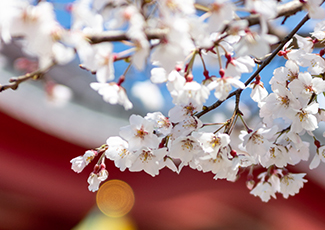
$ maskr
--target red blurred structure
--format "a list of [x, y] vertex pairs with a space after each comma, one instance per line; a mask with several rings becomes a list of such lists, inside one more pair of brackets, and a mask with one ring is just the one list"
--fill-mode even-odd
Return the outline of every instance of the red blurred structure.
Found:
[[[110, 162], [107, 167], [110, 174], [108, 179], [120, 179], [125, 181], [133, 188], [135, 195], [135, 206], [129, 215], [134, 221], [139, 229], [176, 229], [206, 230], [211, 229], [287, 229], [325, 229], [325, 207], [324, 190], [307, 177], [308, 181], [299, 194], [286, 200], [279, 196], [276, 200], [272, 199], [269, 203], [263, 203], [260, 199], [250, 195], [245, 186], [245, 178], [241, 178], [238, 182], [234, 183], [221, 180], [217, 181], [213, 180], [212, 174], [205, 174], [186, 168], [178, 175], [166, 169], [162, 170], [159, 176], [153, 178], [143, 172], [137, 173], [121, 172]], [[80, 174], [76, 174], [71, 170], [69, 160], [84, 153], [85, 149], [44, 133], [16, 120], [1, 112], [0, 117], [1, 130], [0, 147], [0, 229], [72, 229], [95, 205], [95, 194], [88, 191], [87, 177], [93, 166], [88, 167]]]

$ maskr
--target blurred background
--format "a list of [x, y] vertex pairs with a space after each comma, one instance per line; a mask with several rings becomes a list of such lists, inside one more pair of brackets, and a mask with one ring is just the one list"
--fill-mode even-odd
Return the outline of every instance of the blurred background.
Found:
[[[131, 173], [127, 171], [121, 172], [115, 167], [113, 162], [107, 161], [107, 168], [109, 172], [108, 183], [115, 179], [127, 183], [131, 188], [125, 196], [126, 191], [125, 187], [105, 193], [105, 189], [98, 191], [108, 196], [96, 199], [96, 194], [88, 191], [87, 177], [92, 170], [92, 163], [79, 175], [71, 170], [70, 160], [82, 154], [87, 150], [104, 144], [107, 138], [118, 134], [120, 127], [128, 124], [129, 114], [141, 114], [161, 110], [167, 115], [167, 111], [172, 107], [170, 97], [161, 85], [161, 96], [166, 100], [158, 103], [146, 102], [131, 91], [131, 86], [136, 77], [143, 81], [147, 80], [150, 72], [150, 67], [140, 74], [131, 68], [125, 85], [135, 109], [127, 112], [120, 106], [113, 106], [105, 103], [99, 95], [89, 87], [90, 82], [95, 81], [95, 77], [87, 72], [78, 68], [78, 60], [65, 66], [55, 67], [47, 73], [43, 80], [24, 82], [17, 91], [8, 90], [0, 93], [0, 229], [20, 229], [24, 230], [35, 229], [73, 229], [77, 230], [92, 229], [128, 230], [139, 229], [157, 230], [170, 229], [200, 230], [265, 229], [325, 229], [325, 200], [323, 196], [325, 188], [325, 168], [323, 163], [316, 170], [310, 171], [307, 162], [303, 162], [294, 168], [288, 168], [292, 172], [306, 172], [308, 181], [296, 196], [283, 199], [280, 195], [266, 203], [251, 195], [245, 185], [246, 173], [235, 184], [222, 180], [214, 181], [212, 173], [203, 173], [186, 168], [178, 175], [165, 168], [154, 178], [143, 172]], [[0, 84], [6, 84], [10, 77], [20, 75], [37, 63], [31, 58], [27, 57], [20, 51], [18, 42], [2, 47], [0, 63]], [[111, 217], [102, 213], [98, 207], [106, 199], [111, 199], [110, 194], [115, 194], [115, 200], [131, 203], [131, 211], [117, 217]], [[210, 119], [224, 118], [230, 111], [226, 104], [219, 113], [213, 112]], [[253, 119], [257, 110], [256, 105], [250, 101], [247, 105], [247, 112]], [[123, 73], [125, 65], [116, 62], [115, 68], [117, 77]], [[68, 15], [61, 8], [58, 12], [63, 24], [67, 23]], [[270, 76], [275, 66], [283, 63], [276, 59], [270, 67]]]

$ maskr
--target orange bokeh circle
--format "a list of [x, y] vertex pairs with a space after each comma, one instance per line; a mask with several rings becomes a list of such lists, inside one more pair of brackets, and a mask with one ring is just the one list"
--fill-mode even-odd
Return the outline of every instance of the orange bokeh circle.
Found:
[[127, 183], [120, 180], [110, 180], [103, 184], [100, 188], [97, 193], [96, 198], [97, 205], [100, 210], [106, 215], [112, 217], [120, 217], [126, 215], [132, 208], [134, 204], [135, 199], [133, 191], [131, 187]]

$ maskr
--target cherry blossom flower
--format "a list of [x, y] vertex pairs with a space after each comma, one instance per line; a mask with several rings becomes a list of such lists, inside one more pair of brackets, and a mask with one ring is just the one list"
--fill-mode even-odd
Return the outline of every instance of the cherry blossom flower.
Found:
[[253, 56], [257, 58], [261, 58], [263, 57], [270, 52], [270, 44], [276, 43], [279, 40], [275, 36], [264, 33], [258, 34], [259, 33], [252, 31], [248, 30], [244, 33], [246, 34], [240, 38], [242, 39], [237, 43], [235, 47], [236, 51], [236, 56], [252, 55]]
[[[195, 106], [201, 107], [208, 97], [210, 93], [209, 89], [204, 85], [200, 84], [197, 82], [192, 80], [186, 80], [184, 76], [182, 76], [179, 72], [173, 71], [172, 72], [168, 77], [171, 80], [167, 83], [167, 87], [170, 92], [170, 93], [173, 98], [173, 103], [177, 105], [182, 104], [187, 104], [191, 103]], [[188, 79], [192, 78], [190, 77], [192, 76], [187, 76]]]
[[272, 186], [269, 182], [268, 182], [263, 181], [259, 182], [253, 190], [249, 193], [255, 196], [259, 196], [263, 202], [267, 202], [271, 199], [271, 195], [274, 198], [276, 198], [275, 192], [273, 191]]
[[159, 170], [161, 169], [161, 165], [160, 163], [162, 160], [167, 154], [167, 148], [165, 148], [155, 149], [155, 150], [145, 147], [136, 151], [131, 157], [134, 158], [133, 162], [131, 166], [129, 169], [131, 172], [136, 171], [140, 171], [144, 170], [147, 173], [154, 177], [155, 176], [159, 174]]
[[171, 131], [173, 126], [169, 119], [170, 118], [165, 117], [161, 112], [156, 112], [152, 113], [148, 113], [145, 117], [146, 120], [149, 120], [154, 122], [155, 123], [154, 128], [156, 134], [168, 135]]
[[75, 158], [74, 158], [69, 162], [72, 163], [71, 168], [74, 171], [78, 173], [82, 172], [82, 171], [93, 159], [97, 154], [98, 153], [92, 150], [87, 150], [83, 156], [79, 156]]
[[202, 17], [192, 17], [188, 19], [189, 27], [189, 33], [192, 38], [193, 38], [196, 48], [197, 47], [209, 48], [213, 46], [213, 42], [209, 35], [208, 26], [204, 21], [202, 21], [204, 18], [204, 16], [200, 16]]
[[109, 83], [100, 83], [94, 82], [89, 85], [95, 90], [98, 91], [99, 94], [103, 96], [104, 101], [105, 101], [111, 104], [119, 104], [124, 106], [125, 110], [127, 110], [132, 109], [133, 105], [132, 104], [129, 100], [126, 94], [126, 92], [124, 88], [113, 82]]
[[192, 116], [187, 116], [186, 118], [174, 125], [170, 134], [170, 139], [174, 140], [175, 139], [178, 137], [182, 136], [186, 136], [202, 127], [202, 121], [197, 118], [198, 117]]
[[[43, 32], [46, 31], [46, 26], [50, 28], [58, 22], [55, 20], [55, 16], [52, 3], [46, 2], [41, 2], [35, 6], [27, 4], [25, 0], [25, 4], [21, 4], [22, 2], [16, 5], [17, 9], [19, 9], [19, 14], [14, 14], [17, 18], [10, 22], [15, 24], [10, 25], [10, 32], [12, 36], [22, 35], [27, 37], [26, 38], [29, 42], [33, 42], [32, 38], [37, 38], [32, 33], [39, 33], [39, 35], [43, 35]], [[34, 43], [31, 44], [35, 45]]]
[[304, 183], [308, 182], [306, 181], [308, 180], [302, 178], [307, 174], [305, 173], [294, 174], [292, 173], [288, 173], [280, 179], [280, 193], [284, 194], [283, 195], [283, 197], [287, 199], [289, 196], [289, 195], [293, 196], [299, 192], [300, 188], [302, 188]]
[[305, 51], [301, 49], [297, 50], [299, 51], [294, 52], [290, 52], [288, 55], [288, 57], [292, 60], [296, 61], [298, 65], [304, 67], [308, 67], [308, 72], [312, 75], [317, 75], [323, 73], [325, 70], [325, 60], [317, 54], [313, 53], [308, 53]]
[[174, 158], [179, 159], [185, 164], [191, 161], [195, 155], [199, 154], [202, 150], [200, 144], [197, 140], [197, 139], [191, 136], [185, 137], [181, 136], [174, 140], [170, 146], [169, 155], [170, 157]]
[[178, 122], [184, 121], [186, 119], [190, 116], [194, 115], [195, 111], [196, 111], [200, 108], [197, 106], [195, 106], [190, 102], [191, 103], [182, 105], [184, 104], [174, 106], [173, 108], [169, 110], [168, 114], [169, 118], [170, 121], [175, 123]]
[[273, 18], [276, 16], [277, 12], [277, 1], [273, 0], [247, 0], [246, 2], [245, 0], [245, 5], [246, 9], [247, 9], [255, 13], [256, 13], [260, 14], [263, 18], [268, 19]]
[[256, 185], [254, 189], [250, 191], [250, 195], [251, 194], [255, 196], [259, 196], [263, 202], [268, 202], [271, 198], [272, 197], [276, 199], [276, 195], [275, 194], [278, 190], [279, 192], [280, 184], [280, 180], [277, 176], [273, 175], [266, 181], [265, 180], [266, 173], [262, 173], [257, 177], [262, 179], [261, 180], [257, 185]]
[[198, 140], [201, 144], [202, 149], [207, 153], [209, 153], [213, 159], [216, 159], [218, 153], [220, 149], [226, 146], [230, 143], [230, 138], [228, 134], [224, 134], [218, 133], [217, 134], [201, 132], [193, 132], [192, 135], [194, 137], [198, 139]]
[[309, 159], [309, 154], [310, 156], [309, 149], [309, 143], [307, 142], [302, 142], [302, 144], [298, 145], [301, 147], [297, 147], [292, 145], [286, 146], [288, 150], [288, 153], [290, 158], [288, 162], [288, 164], [294, 165], [299, 163], [301, 160], [306, 161]]
[[243, 141], [243, 145], [249, 154], [256, 157], [265, 155], [269, 150], [272, 145], [272, 144], [271, 140], [275, 137], [274, 136], [278, 129], [276, 125], [271, 128], [260, 128], [255, 131], [251, 130], [249, 132], [245, 131], [242, 130], [240, 136], [239, 134], [239, 138]]
[[322, 0], [305, 0], [307, 1], [302, 1], [303, 3], [303, 8], [307, 11], [310, 18], [317, 19], [324, 19], [325, 15], [325, 9], [319, 6], [322, 4]]
[[253, 157], [247, 154], [243, 154], [241, 153], [232, 158], [231, 163], [232, 161], [232, 170], [238, 172], [238, 170], [240, 167], [245, 168], [257, 163]]
[[226, 76], [219, 78], [213, 77], [211, 82], [206, 86], [211, 90], [215, 89], [214, 96], [220, 100], [225, 100], [230, 92], [232, 88], [233, 85], [234, 87], [244, 89], [245, 87], [244, 83], [243, 83], [238, 79], [241, 77], [237, 76], [233, 77], [229, 76], [230, 77]]
[[261, 104], [260, 113], [260, 117], [264, 118], [263, 120], [266, 124], [271, 125], [273, 122], [273, 120], [280, 117], [286, 119], [284, 120], [288, 120], [288, 118], [295, 110], [300, 109], [301, 105], [300, 103], [292, 93], [292, 92], [287, 89], [287, 88], [280, 84], [274, 84], [274, 86], [273, 93], [269, 94], [264, 100], [265, 103]]
[[13, 11], [15, 17], [10, 19], [7, 25], [10, 33], [5, 39], [8, 39], [13, 36], [24, 36], [23, 50], [28, 54], [37, 57], [39, 61], [39, 68], [48, 68], [54, 61], [58, 64], [66, 64], [74, 58], [74, 53], [73, 49], [62, 44], [61, 41], [66, 34], [63, 29], [57, 21], [55, 17], [53, 6], [50, 2], [41, 2], [35, 6], [23, 4], [16, 6], [16, 10]]
[[301, 109], [294, 109], [291, 114], [290, 117], [292, 120], [291, 129], [289, 129], [293, 132], [299, 133], [304, 130], [311, 131], [315, 130], [318, 126], [317, 120], [315, 116], [316, 113], [317, 115], [319, 104], [314, 102]]
[[112, 44], [107, 42], [106, 43], [102, 43], [94, 45], [93, 44], [94, 51], [95, 49], [94, 63], [95, 67], [94, 71], [96, 71], [96, 77], [98, 82], [100, 83], [104, 83], [108, 81], [110, 81], [114, 79], [114, 68], [113, 66], [114, 56], [112, 53]]
[[169, 91], [174, 100], [173, 102], [175, 105], [180, 91], [182, 91], [184, 86], [186, 82], [186, 80], [182, 72], [182, 75], [180, 72], [173, 70], [173, 71], [169, 73], [166, 79], [168, 79], [168, 80], [167, 84], [166, 84]]
[[320, 146], [322, 147], [317, 148], [317, 151], [309, 166], [310, 169], [313, 169], [318, 167], [321, 161], [325, 162], [325, 146]]
[[72, 22], [71, 29], [74, 30], [81, 30], [86, 28], [89, 29], [89, 28], [93, 30], [93, 31], [100, 32], [103, 30], [103, 19], [101, 15], [96, 13], [95, 12], [91, 10], [90, 6], [91, 4], [91, 0], [76, 0], [70, 7], [72, 15]]
[[108, 148], [105, 152], [105, 156], [109, 159], [114, 161], [116, 167], [123, 171], [127, 168], [129, 168], [132, 164], [133, 163], [131, 158], [130, 157], [131, 153], [128, 149], [128, 143], [124, 140], [121, 138], [117, 136], [113, 137], [109, 137], [106, 142], [108, 146]]
[[233, 170], [232, 166], [232, 162], [228, 157], [227, 155], [228, 151], [226, 147], [222, 147], [224, 148], [221, 148], [216, 157], [211, 156], [211, 154], [206, 153], [203, 155], [198, 155], [196, 156], [198, 163], [197, 169], [199, 169], [203, 171], [204, 172], [208, 172], [210, 171], [216, 175], [212, 178], [216, 180], [219, 179], [225, 179], [233, 181], [234, 180], [237, 173], [237, 170]]
[[287, 166], [287, 164], [290, 160], [290, 155], [289, 155], [287, 150], [284, 146], [278, 145], [273, 144], [269, 149], [267, 153], [259, 157], [259, 160], [262, 166], [266, 168], [271, 167], [269, 166], [274, 165], [280, 168]]
[[311, 35], [317, 39], [317, 40], [322, 41], [325, 39], [325, 21], [320, 21], [322, 22], [319, 22], [315, 25], [314, 32], [311, 33]]
[[73, 95], [73, 94], [72, 90], [68, 87], [64, 85], [60, 84], [57, 84], [52, 82], [49, 82], [46, 84], [46, 88], [47, 98], [50, 104], [58, 107], [62, 107], [66, 105], [72, 99]]
[[132, 64], [139, 70], [143, 70], [144, 66], [145, 66], [146, 60], [149, 54], [150, 49], [150, 45], [144, 32], [145, 21], [142, 14], [139, 11], [134, 5], [130, 5], [124, 8], [123, 16], [129, 21], [129, 27], [126, 34], [131, 40], [135, 45], [135, 52], [132, 56]]
[[309, 157], [309, 143], [304, 141], [303, 142], [301, 138], [297, 133], [291, 132], [290, 132], [282, 134], [277, 140], [277, 143], [285, 147], [287, 151], [289, 158], [287, 163], [293, 165], [297, 164], [302, 160], [307, 161]]
[[138, 115], [131, 115], [129, 119], [130, 124], [129, 126], [121, 127], [120, 129], [120, 133], [119, 133], [121, 137], [128, 141], [129, 145], [129, 149], [130, 151], [137, 150], [143, 147], [156, 148], [158, 147], [159, 141], [158, 137], [154, 134], [154, 122], [148, 120]]
[[310, 53], [312, 52], [314, 47], [314, 43], [312, 39], [309, 37], [305, 37], [307, 38], [297, 35], [296, 33], [294, 37], [297, 39], [297, 42], [300, 49], [304, 50], [305, 52]]
[[296, 97], [300, 97], [304, 98], [307, 102], [313, 93], [317, 95], [325, 91], [325, 81], [318, 77], [311, 78], [313, 77], [307, 72], [304, 73], [299, 73], [298, 78], [299, 79], [294, 79], [288, 86], [292, 92], [293, 92]]
[[[276, 84], [282, 85], [286, 85], [288, 81], [289, 82], [291, 82], [293, 80], [298, 78], [299, 72], [299, 68], [298, 64], [294, 61], [292, 60], [288, 60], [285, 65], [285, 67], [280, 67], [274, 70], [273, 75], [269, 83], [273, 86], [276, 86]], [[276, 87], [273, 88], [276, 89]]]
[[255, 68], [255, 64], [252, 58], [248, 56], [239, 57], [237, 58], [232, 58], [229, 53], [228, 56], [226, 53], [226, 58], [228, 59], [226, 64], [225, 75], [234, 77], [237, 76], [241, 76], [242, 73], [247, 73], [252, 72], [253, 68], [254, 66]]
[[108, 42], [105, 42], [93, 45], [89, 45], [89, 43], [85, 41], [85, 37], [78, 33], [72, 34], [71, 43], [76, 45], [77, 51], [82, 64], [80, 65], [84, 68], [96, 73], [96, 78], [99, 83], [105, 83], [114, 79], [115, 78], [114, 73], [114, 68], [113, 63], [115, 56], [112, 52], [112, 44]]
[[175, 104], [186, 104], [191, 103], [195, 106], [201, 107], [206, 100], [207, 100], [210, 93], [209, 89], [204, 85], [197, 83], [199, 82], [193, 81], [189, 81], [191, 82], [185, 82], [185, 83], [181, 90], [179, 90], [177, 94], [172, 98], [175, 100], [173, 100]]
[[234, 15], [234, 9], [235, 7], [233, 3], [225, 0], [215, 0], [210, 6], [210, 10], [209, 12], [210, 16], [208, 22], [208, 27], [210, 32], [218, 32], [222, 29], [224, 25], [233, 19]]
[[160, 11], [165, 17], [169, 17], [176, 13], [177, 16], [186, 15], [190, 15], [195, 13], [194, 2], [194, 0], [161, 0], [159, 3], [159, 7]]
[[174, 172], [179, 173], [179, 171], [174, 162], [171, 158], [167, 156], [168, 157], [164, 157], [159, 163], [159, 170], [166, 167], [168, 168]]
[[251, 92], [250, 96], [255, 102], [259, 103], [268, 96], [268, 93], [264, 86], [263, 82], [260, 80], [260, 76], [257, 76], [255, 81], [251, 83], [248, 87], [252, 88], [252, 92]]
[[90, 175], [87, 181], [89, 184], [88, 189], [93, 192], [97, 191], [101, 182], [106, 180], [108, 176], [108, 171], [104, 169], [97, 174], [96, 175], [93, 171]]
[[177, 63], [184, 61], [187, 55], [188, 55], [195, 49], [194, 44], [189, 34], [190, 28], [189, 24], [187, 20], [181, 17], [173, 17], [171, 18], [166, 18], [164, 21], [168, 29], [168, 33], [162, 41], [156, 47], [153, 51], [151, 55], [151, 62], [156, 64], [165, 69], [167, 74], [174, 70]]
[[325, 121], [325, 109], [323, 109], [319, 108], [318, 113], [317, 112], [316, 116], [318, 123], [322, 121]]
[[27, 8], [29, 2], [25, 1], [19, 0], [14, 0], [12, 1], [1, 1], [0, 6], [0, 34], [2, 39], [5, 43], [9, 43], [11, 41], [12, 37], [12, 28], [16, 26], [17, 24], [17, 18], [19, 18], [22, 13], [23, 9]]

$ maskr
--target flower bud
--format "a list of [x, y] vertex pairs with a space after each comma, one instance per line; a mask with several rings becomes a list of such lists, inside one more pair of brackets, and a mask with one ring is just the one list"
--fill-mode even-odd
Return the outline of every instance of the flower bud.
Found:
[[252, 180], [247, 180], [246, 183], [246, 187], [250, 190], [252, 190], [255, 184], [255, 181], [251, 179]]

